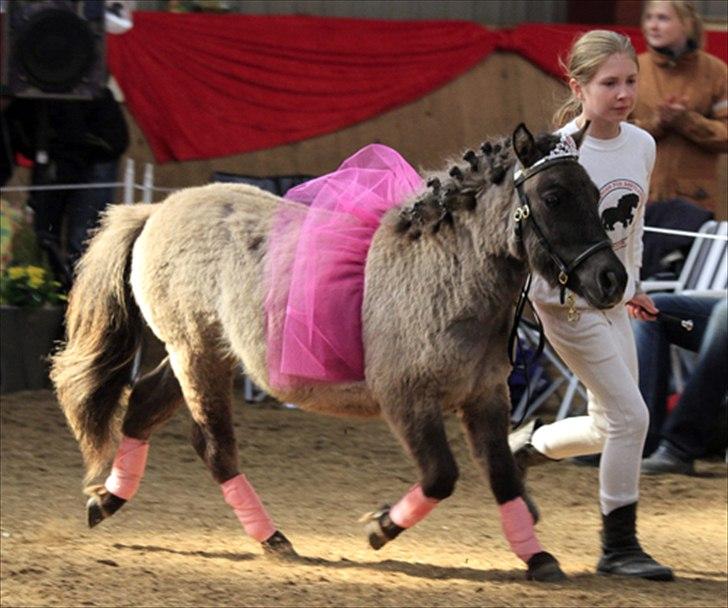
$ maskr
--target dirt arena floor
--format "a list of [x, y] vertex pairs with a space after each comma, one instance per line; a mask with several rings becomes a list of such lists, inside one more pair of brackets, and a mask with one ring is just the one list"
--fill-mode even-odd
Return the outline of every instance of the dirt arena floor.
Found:
[[643, 479], [640, 518], [641, 540], [650, 553], [676, 569], [677, 581], [665, 583], [598, 577], [593, 572], [598, 552], [597, 469], [565, 463], [548, 465], [532, 471], [532, 489], [544, 515], [538, 529], [543, 545], [558, 556], [570, 580], [558, 586], [525, 582], [524, 567], [505, 545], [492, 496], [470, 462], [456, 420], [447, 426], [462, 474], [455, 494], [420, 524], [377, 553], [368, 547], [357, 521], [361, 514], [401, 495], [415, 478], [414, 470], [382, 423], [329, 418], [268, 405], [237, 404], [236, 421], [243, 470], [255, 485], [277, 523], [301, 554], [299, 560], [282, 562], [265, 558], [258, 545], [244, 536], [240, 526], [188, 442], [189, 420], [183, 411], [153, 438], [147, 473], [137, 497], [113, 517], [92, 530], [86, 528], [80, 455], [50, 391], [35, 391], [2, 396], [1, 606], [680, 606], [728, 606], [727, 570], [726, 465], [719, 460], [699, 463], [700, 477], [669, 476]]

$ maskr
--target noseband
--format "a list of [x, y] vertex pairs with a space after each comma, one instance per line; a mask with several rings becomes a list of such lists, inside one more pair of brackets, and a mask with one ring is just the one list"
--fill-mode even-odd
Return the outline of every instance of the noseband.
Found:
[[578, 157], [565, 155], [554, 158], [543, 158], [527, 169], [519, 169], [514, 176], [514, 183], [521, 205], [516, 208], [513, 217], [516, 223], [515, 228], [516, 237], [521, 240], [525, 223], [529, 220], [539, 242], [559, 269], [558, 280], [560, 284], [560, 304], [564, 304], [566, 287], [572, 272], [589, 257], [598, 251], [612, 246], [611, 241], [606, 238], [589, 247], [570, 262], [566, 263], [553, 249], [536, 219], [531, 209], [528, 198], [524, 190], [523, 185], [529, 178], [546, 169], [562, 163], [578, 163]]

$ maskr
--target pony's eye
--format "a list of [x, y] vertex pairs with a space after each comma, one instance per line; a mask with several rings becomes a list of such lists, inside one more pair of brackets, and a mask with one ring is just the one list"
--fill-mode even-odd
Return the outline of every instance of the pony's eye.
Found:
[[559, 202], [559, 197], [555, 194], [548, 194], [543, 197], [543, 200], [547, 207], [555, 207]]

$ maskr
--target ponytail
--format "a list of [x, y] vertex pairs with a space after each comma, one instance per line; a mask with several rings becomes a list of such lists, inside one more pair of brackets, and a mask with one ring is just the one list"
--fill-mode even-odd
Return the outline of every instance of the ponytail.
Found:
[[571, 93], [569, 98], [563, 103], [555, 113], [552, 119], [554, 129], [559, 129], [580, 115], [582, 110], [582, 103]]

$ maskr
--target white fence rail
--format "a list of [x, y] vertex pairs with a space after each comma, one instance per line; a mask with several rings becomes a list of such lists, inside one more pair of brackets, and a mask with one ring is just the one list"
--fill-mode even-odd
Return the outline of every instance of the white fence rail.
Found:
[[[51, 191], [87, 189], [122, 188], [122, 203], [131, 204], [136, 202], [151, 203], [155, 192], [160, 192], [166, 195], [179, 189], [177, 188], [154, 187], [154, 163], [144, 163], [142, 183], [136, 183], [136, 162], [132, 159], [127, 159], [124, 168], [123, 180], [116, 182], [49, 185], [25, 185], [9, 186], [0, 188], [0, 193]], [[141, 191], [141, 199], [136, 197]]]
[[[16, 186], [4, 187], [0, 189], [0, 193], [82, 189], [103, 188], [123, 188], [122, 201], [128, 205], [136, 202], [135, 192], [141, 191], [141, 203], [151, 203], [155, 192], [168, 194], [180, 188], [154, 187], [154, 164], [145, 162], [144, 166], [142, 183], [136, 183], [136, 162], [132, 159], [128, 158], [125, 163], [123, 182], [58, 185], [34, 186]], [[656, 233], [727, 241], [728, 239], [725, 235], [699, 233], [687, 231], [646, 226], [643, 231]]]

